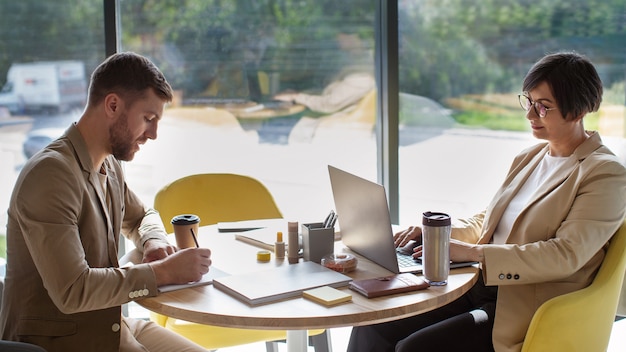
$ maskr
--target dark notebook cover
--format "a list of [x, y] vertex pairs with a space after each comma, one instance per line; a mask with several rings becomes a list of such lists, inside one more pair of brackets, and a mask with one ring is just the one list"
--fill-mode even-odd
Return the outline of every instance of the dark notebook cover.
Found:
[[402, 273], [394, 275], [369, 279], [357, 280], [350, 282], [350, 288], [355, 291], [369, 298], [373, 298], [388, 295], [424, 289], [428, 288], [430, 286], [427, 282], [413, 274], [409, 273]]

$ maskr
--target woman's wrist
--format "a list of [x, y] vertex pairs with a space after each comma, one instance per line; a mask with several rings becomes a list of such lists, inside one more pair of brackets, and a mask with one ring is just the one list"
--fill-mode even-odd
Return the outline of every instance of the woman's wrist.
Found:
[[482, 262], [484, 261], [484, 247], [480, 245], [475, 245], [474, 248], [473, 261]]

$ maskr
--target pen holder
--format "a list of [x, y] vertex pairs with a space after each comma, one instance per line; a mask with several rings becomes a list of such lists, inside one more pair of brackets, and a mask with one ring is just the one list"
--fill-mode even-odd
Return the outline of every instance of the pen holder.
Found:
[[302, 234], [303, 256], [304, 261], [310, 261], [320, 263], [322, 258], [327, 255], [334, 253], [334, 227], [323, 228], [323, 223], [310, 223], [308, 224], [302, 224]]

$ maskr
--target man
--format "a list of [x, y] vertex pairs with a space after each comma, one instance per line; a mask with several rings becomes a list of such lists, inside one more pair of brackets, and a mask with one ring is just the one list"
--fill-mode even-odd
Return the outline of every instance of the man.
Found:
[[[155, 296], [159, 285], [182, 283], [198, 280], [209, 270], [211, 252], [207, 249], [194, 248], [178, 251], [168, 243], [163, 225], [157, 212], [145, 207], [125, 183], [120, 161], [130, 161], [143, 143], [157, 137], [157, 127], [166, 103], [172, 100], [172, 90], [160, 71], [147, 58], [131, 53], [120, 53], [110, 57], [95, 70], [91, 78], [87, 107], [77, 123], [71, 125], [63, 136], [32, 157], [25, 165], [15, 184], [8, 212], [7, 237], [7, 270], [0, 324], [3, 339], [27, 342], [44, 347], [50, 351], [204, 351], [204, 349], [150, 322], [121, 317], [121, 305], [135, 299]], [[120, 232], [132, 240], [143, 253], [143, 264], [120, 269], [117, 256]]]

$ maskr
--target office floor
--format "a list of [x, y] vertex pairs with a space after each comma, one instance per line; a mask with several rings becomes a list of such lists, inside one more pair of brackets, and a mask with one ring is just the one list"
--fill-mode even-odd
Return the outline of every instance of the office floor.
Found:
[[[626, 351], [626, 319], [622, 319], [614, 324], [607, 352], [621, 352]], [[346, 351], [351, 330], [351, 328], [343, 328], [331, 329], [330, 337], [331, 335], [332, 352], [342, 352]], [[265, 345], [262, 343], [257, 343], [255, 344], [251, 344], [228, 348], [220, 349], [219, 352], [261, 352], [265, 351]], [[279, 344], [279, 352], [286, 352], [287, 349], [285, 344]], [[314, 352], [313, 348], [309, 347], [308, 352]]]
[[[341, 352], [346, 351], [351, 330], [351, 327], [347, 327], [343, 328], [335, 328], [330, 330], [330, 336], [332, 348], [332, 352]], [[228, 348], [219, 349], [220, 352], [266, 352], [265, 343], [256, 343]], [[279, 352], [287, 352], [287, 347], [285, 343], [279, 343], [278, 346]], [[314, 347], [309, 347], [307, 352], [314, 352]]]
[[[626, 317], [614, 323], [610, 341], [607, 352], [621, 352], [626, 351]], [[330, 329], [330, 337], [332, 348], [332, 352], [344, 352], [347, 348], [351, 330], [351, 327], [343, 327]], [[266, 352], [265, 343], [254, 343], [234, 347], [218, 349], [221, 352]], [[129, 307], [130, 315], [136, 317], [147, 317], [147, 311], [136, 305]], [[287, 347], [285, 343], [278, 343], [279, 352], [287, 352]], [[313, 348], [309, 347], [308, 352], [314, 352]]]

